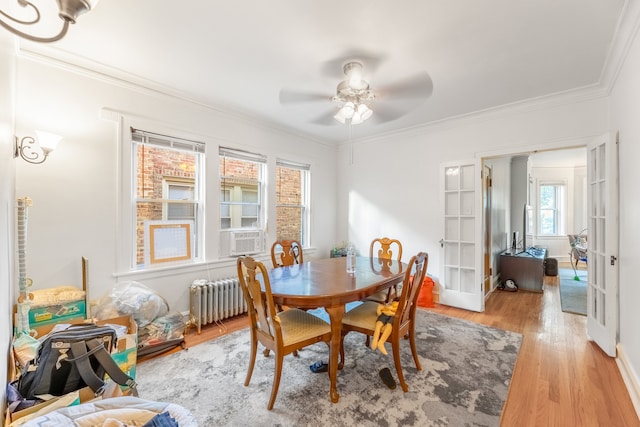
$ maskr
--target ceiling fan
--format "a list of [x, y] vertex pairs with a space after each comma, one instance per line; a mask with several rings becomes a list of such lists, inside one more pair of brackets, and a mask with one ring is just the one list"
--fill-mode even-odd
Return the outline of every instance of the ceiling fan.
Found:
[[337, 85], [335, 96], [301, 92], [285, 89], [281, 89], [279, 98], [282, 105], [321, 101], [336, 108], [312, 122], [319, 124], [334, 124], [338, 123], [354, 125], [360, 124], [372, 117], [379, 123], [395, 120], [406, 114], [432, 94], [433, 84], [429, 75], [425, 72], [419, 73], [413, 76], [389, 85], [371, 88], [369, 82], [363, 78], [363, 62], [354, 59], [344, 62], [342, 69], [346, 78]]

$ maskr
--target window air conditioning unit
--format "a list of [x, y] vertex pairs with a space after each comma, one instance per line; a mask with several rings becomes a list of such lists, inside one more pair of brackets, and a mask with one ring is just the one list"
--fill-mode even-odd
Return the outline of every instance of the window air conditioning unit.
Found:
[[221, 257], [246, 255], [264, 252], [264, 234], [263, 230], [226, 230], [221, 232]]

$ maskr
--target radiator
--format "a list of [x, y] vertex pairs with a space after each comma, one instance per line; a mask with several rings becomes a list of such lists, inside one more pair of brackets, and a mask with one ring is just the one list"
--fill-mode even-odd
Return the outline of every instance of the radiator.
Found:
[[190, 324], [196, 327], [198, 335], [200, 334], [202, 326], [220, 321], [247, 312], [247, 305], [237, 277], [211, 281], [203, 279], [198, 280], [194, 280], [190, 288]]

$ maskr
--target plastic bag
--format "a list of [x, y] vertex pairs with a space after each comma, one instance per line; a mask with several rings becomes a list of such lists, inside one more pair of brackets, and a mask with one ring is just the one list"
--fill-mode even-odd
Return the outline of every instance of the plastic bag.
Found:
[[37, 339], [25, 333], [20, 333], [15, 339], [13, 343], [13, 349], [15, 358], [21, 368], [27, 365], [29, 361], [35, 359], [40, 343]]
[[134, 319], [139, 327], [144, 327], [158, 317], [165, 316], [169, 311], [168, 303], [157, 293], [143, 284], [135, 281], [130, 281], [116, 285], [110, 292], [101, 297], [94, 310], [93, 316], [100, 320], [103, 320], [124, 315], [133, 315]]
[[186, 326], [182, 314], [178, 312], [173, 312], [165, 316], [159, 317], [145, 327], [140, 329], [138, 334], [139, 338], [139, 345], [154, 345], [163, 342], [183, 337], [184, 331]]

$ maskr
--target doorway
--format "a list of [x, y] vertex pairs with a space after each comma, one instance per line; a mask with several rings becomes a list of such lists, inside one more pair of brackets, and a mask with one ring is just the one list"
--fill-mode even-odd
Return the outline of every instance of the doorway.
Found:
[[[587, 148], [581, 146], [508, 154], [482, 159], [483, 171], [491, 170], [490, 193], [490, 204], [483, 191], [483, 237], [484, 283], [491, 282], [491, 288], [485, 288], [486, 295], [501, 283], [499, 263], [501, 253], [513, 245], [513, 235], [518, 234], [518, 250], [525, 251], [532, 246], [547, 247], [548, 256], [568, 265], [570, 258], [569, 234], [577, 234], [587, 228]], [[541, 230], [540, 185], [553, 183], [564, 189], [555, 211], [554, 224]], [[532, 228], [523, 222], [523, 205], [531, 206], [533, 215]], [[483, 190], [487, 185], [483, 176]]]

